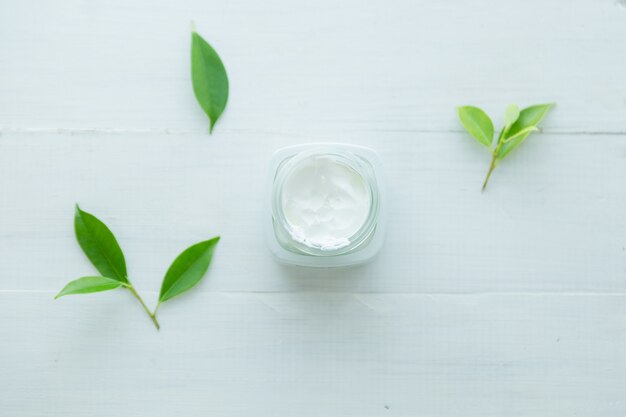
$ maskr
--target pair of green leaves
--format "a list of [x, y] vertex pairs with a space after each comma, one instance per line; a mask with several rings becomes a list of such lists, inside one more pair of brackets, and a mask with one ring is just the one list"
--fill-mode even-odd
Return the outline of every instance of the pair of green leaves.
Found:
[[506, 108], [504, 116], [504, 125], [496, 141], [494, 141], [494, 126], [488, 115], [478, 107], [468, 106], [462, 106], [457, 109], [460, 120], [465, 129], [479, 142], [490, 149], [492, 153], [492, 161], [487, 176], [483, 185], [483, 191], [497, 162], [505, 157], [522, 143], [532, 133], [539, 130], [538, 125], [554, 105], [553, 103], [529, 106], [521, 111], [517, 105], [510, 105]]
[[229, 90], [229, 83], [225, 68], [217, 52], [192, 28], [192, 41], [191, 56], [192, 82], [195, 95], [198, 102], [210, 120], [210, 133], [212, 133], [214, 126], [226, 107]]
[[198, 243], [188, 248], [179, 255], [170, 266], [163, 280], [158, 303], [153, 312], [149, 310], [128, 279], [125, 257], [114, 235], [104, 223], [91, 214], [81, 210], [77, 205], [74, 222], [76, 238], [84, 253], [102, 276], [86, 276], [68, 283], [55, 298], [72, 294], [82, 294], [106, 291], [122, 287], [129, 289], [133, 295], [137, 298], [158, 329], [159, 325], [156, 319], [156, 311], [161, 303], [177, 296], [192, 288], [201, 280], [210, 265], [219, 237]]

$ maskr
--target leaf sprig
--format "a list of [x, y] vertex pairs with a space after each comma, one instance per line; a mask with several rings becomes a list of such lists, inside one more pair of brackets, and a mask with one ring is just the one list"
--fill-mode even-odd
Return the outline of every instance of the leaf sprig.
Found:
[[530, 106], [522, 110], [516, 105], [512, 104], [506, 108], [504, 116], [504, 125], [496, 141], [494, 141], [494, 129], [492, 121], [486, 113], [478, 107], [470, 106], [464, 106], [457, 108], [459, 119], [464, 127], [472, 137], [491, 150], [492, 158], [491, 163], [482, 187], [484, 192], [490, 177], [498, 162], [520, 145], [530, 134], [539, 130], [537, 126], [555, 104], [551, 103]]
[[102, 276], [86, 276], [70, 282], [58, 293], [55, 299], [69, 294], [85, 294], [112, 290], [122, 287], [128, 289], [139, 302], [158, 330], [160, 326], [157, 320], [156, 315], [158, 308], [162, 303], [187, 291], [196, 285], [206, 273], [210, 264], [217, 244], [220, 238], [216, 237], [193, 245], [181, 253], [174, 261], [168, 270], [162, 283], [159, 299], [154, 311], [150, 311], [128, 278], [124, 255], [114, 235], [106, 225], [93, 215], [82, 210], [77, 205], [74, 220], [76, 238], [84, 253]]

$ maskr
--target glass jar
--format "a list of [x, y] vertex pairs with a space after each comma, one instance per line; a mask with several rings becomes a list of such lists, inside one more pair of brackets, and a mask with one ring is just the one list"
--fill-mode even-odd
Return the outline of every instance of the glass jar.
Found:
[[[370, 149], [352, 145], [334, 144], [311, 144], [285, 148], [278, 151], [273, 155], [270, 177], [270, 195], [271, 227], [269, 239], [270, 246], [279, 261], [297, 265], [326, 267], [355, 265], [370, 260], [382, 246], [383, 230], [382, 178], [380, 172], [380, 161], [376, 152]], [[348, 212], [348, 219], [357, 219], [353, 232], [330, 245], [323, 245], [303, 235], [302, 229], [295, 225], [285, 209], [285, 200], [283, 194], [291, 179], [296, 175], [302, 175], [302, 167], [321, 160], [338, 170], [328, 172], [335, 175], [346, 174], [352, 178], [337, 178], [337, 180], [358, 188], [367, 199], [360, 202], [368, 206], [359, 207], [362, 217], [351, 216]], [[310, 183], [304, 181], [303, 187], [309, 186], [313, 188], [319, 185], [314, 181]], [[326, 214], [332, 218], [333, 210], [326, 207]], [[325, 182], [324, 174], [315, 173]], [[353, 202], [350, 195], [346, 201]], [[339, 223], [331, 219], [332, 224]], [[341, 208], [343, 203], [338, 201]]]

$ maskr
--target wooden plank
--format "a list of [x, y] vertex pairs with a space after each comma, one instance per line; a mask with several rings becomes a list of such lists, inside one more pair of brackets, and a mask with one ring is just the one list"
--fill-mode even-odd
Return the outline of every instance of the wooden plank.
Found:
[[4, 415], [26, 417], [57, 416], [193, 416], [220, 415], [235, 417], [262, 416], [353, 416], [410, 415], [478, 417], [580, 415], [624, 416], [626, 403], [623, 393], [626, 370], [623, 354], [626, 344], [626, 295], [488, 295], [298, 294], [247, 294], [193, 293], [164, 305], [161, 311], [162, 331], [157, 333], [129, 294], [113, 293], [52, 300], [52, 293], [4, 293], [0, 293], [0, 369], [0, 409]]
[[[0, 290], [57, 290], [72, 278], [94, 272], [73, 238], [73, 203], [101, 217], [115, 231], [127, 256], [131, 278], [141, 289], [158, 290], [164, 272], [176, 255], [190, 244], [219, 234], [223, 237], [208, 278], [197, 291], [306, 291], [455, 293], [531, 291], [625, 292], [626, 200], [623, 190], [626, 151], [625, 136], [536, 134], [498, 167], [485, 194], [479, 191], [489, 160], [488, 152], [463, 133], [364, 132], [338, 135], [322, 134], [311, 137], [241, 132], [210, 137], [205, 134], [4, 134], [0, 139], [0, 253], [6, 254], [0, 264]], [[265, 241], [263, 223], [268, 215], [264, 190], [268, 160], [275, 148], [309, 140], [324, 141], [336, 140], [369, 146], [380, 151], [389, 182], [389, 227], [385, 249], [373, 264], [349, 270], [307, 270], [278, 266], [271, 257]]]
[[460, 129], [454, 111], [455, 106], [471, 103], [483, 106], [499, 120], [509, 101], [525, 105], [548, 101], [560, 103], [545, 127], [554, 132], [626, 132], [626, 74], [623, 63], [622, 39], [626, 38], [626, 9], [617, 1], [573, 0], [566, 3], [529, 0], [522, 2], [474, 1], [434, 2], [396, 1], [320, 0], [310, 4], [281, 0], [269, 0], [264, 2], [187, 0], [175, 2], [136, 0], [131, 5], [122, 0], [46, 2], [23, 0], [0, 4], [0, 128], [50, 127], [151, 129], [164, 128], [205, 130], [209, 124], [193, 98], [189, 73], [189, 20], [195, 19], [200, 32], [212, 42], [225, 60], [232, 83], [231, 101], [217, 132], [242, 129], [302, 132], [361, 130], [394, 130], [447, 131]]

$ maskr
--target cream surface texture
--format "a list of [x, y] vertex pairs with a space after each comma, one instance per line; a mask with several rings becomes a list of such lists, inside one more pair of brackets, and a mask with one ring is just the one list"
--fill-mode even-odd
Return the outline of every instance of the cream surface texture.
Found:
[[352, 237], [361, 229], [368, 217], [371, 205], [371, 194], [367, 182], [356, 170], [328, 155], [313, 155], [298, 162], [284, 182], [281, 197], [282, 208], [292, 236], [296, 240], [309, 246], [325, 250], [335, 250], [349, 245]]

